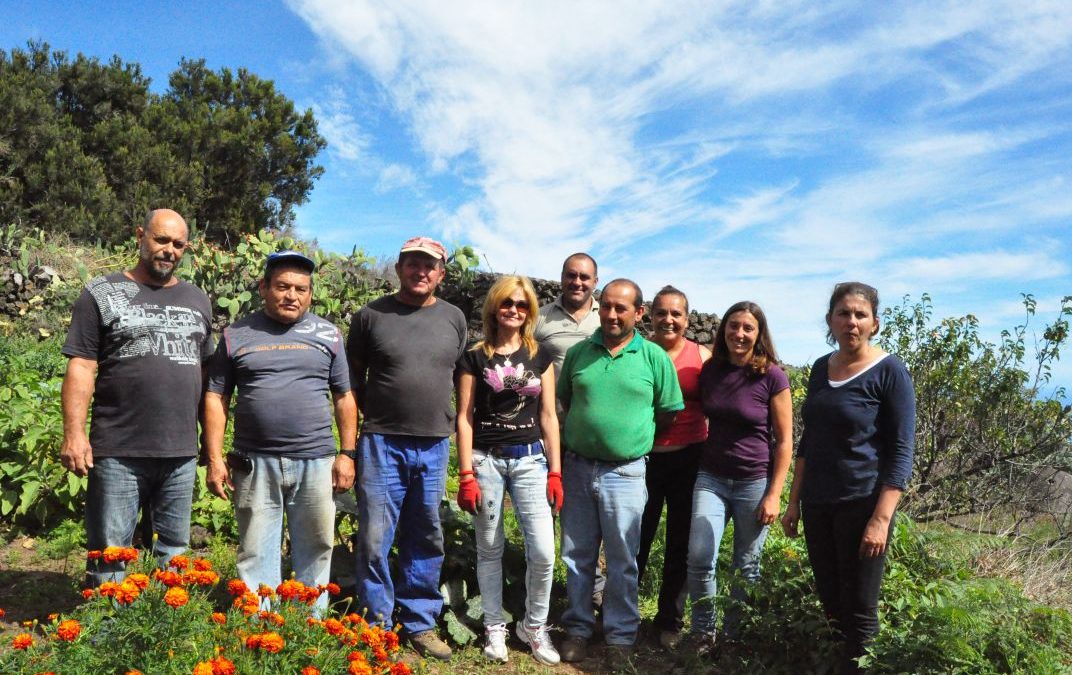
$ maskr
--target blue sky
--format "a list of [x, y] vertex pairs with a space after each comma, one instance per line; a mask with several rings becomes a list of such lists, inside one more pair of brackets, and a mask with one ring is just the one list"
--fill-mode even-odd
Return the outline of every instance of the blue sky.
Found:
[[[764, 306], [784, 360], [802, 364], [826, 352], [822, 314], [832, 284], [855, 277], [877, 286], [888, 303], [930, 292], [938, 316], [975, 313], [990, 338], [1023, 319], [1020, 292], [1036, 295], [1041, 319], [1050, 319], [1072, 285], [1072, 4], [1065, 2], [723, 2], [671, 0], [655, 3], [344, 1], [133, 3], [9, 2], [0, 5], [0, 45], [7, 50], [38, 38], [59, 49], [139, 62], [160, 90], [181, 57], [205, 58], [211, 67], [246, 67], [316, 114], [330, 145], [320, 159], [327, 171], [298, 215], [299, 229], [330, 249], [392, 256], [407, 236], [421, 232], [477, 247], [491, 269], [554, 278], [563, 256], [586, 249], [599, 260], [602, 279], [631, 276], [650, 294], [668, 282], [686, 290], [695, 307], [719, 313], [736, 300], [752, 299]], [[1054, 380], [1072, 390], [1072, 350]]]

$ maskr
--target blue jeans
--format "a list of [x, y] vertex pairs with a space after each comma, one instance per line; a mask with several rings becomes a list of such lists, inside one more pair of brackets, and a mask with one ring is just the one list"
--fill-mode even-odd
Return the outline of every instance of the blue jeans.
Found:
[[569, 636], [589, 639], [594, 631], [595, 619], [592, 604], [592, 592], [601, 541], [606, 555], [607, 571], [602, 610], [604, 639], [608, 645], [631, 645], [635, 643], [640, 620], [638, 605], [638, 576], [637, 555], [640, 543], [641, 520], [647, 499], [645, 479], [647, 457], [623, 463], [610, 463], [587, 459], [567, 451], [563, 463], [564, 503], [562, 511], [562, 536], [561, 557], [566, 567], [568, 608], [562, 616], [562, 622]]
[[[253, 466], [252, 471], [246, 474], [232, 468], [231, 477], [235, 486], [234, 501], [239, 534], [237, 570], [240, 577], [253, 591], [263, 584], [275, 589], [281, 582], [282, 529], [285, 515], [291, 543], [292, 566], [296, 580], [309, 586], [328, 584], [333, 545], [335, 508], [331, 472], [334, 456], [311, 459], [293, 459], [265, 453], [249, 453]], [[317, 601], [318, 611], [322, 613], [329, 601], [325, 592]]]
[[[768, 486], [768, 479], [739, 480], [717, 477], [701, 468], [697, 477], [693, 494], [693, 512], [689, 538], [688, 569], [689, 590], [692, 600], [691, 633], [706, 634], [715, 633], [715, 600], [717, 593], [717, 576], [716, 569], [721, 541], [727, 524], [732, 518], [734, 525], [732, 566], [744, 580], [751, 583], [759, 579], [762, 548], [769, 528], [757, 521], [757, 510]], [[740, 618], [736, 605], [731, 605], [725, 615], [724, 632], [732, 638], [736, 633]], [[743, 588], [734, 583], [731, 587], [731, 597], [740, 602], [746, 598]]]
[[[193, 491], [196, 478], [196, 457], [158, 458], [100, 457], [95, 460], [89, 475], [85, 521], [88, 550], [102, 550], [109, 546], [127, 547], [131, 545], [140, 506], [145, 500], [149, 505], [155, 537], [152, 545], [157, 564], [163, 566], [174, 556], [182, 553], [188, 548]], [[86, 579], [88, 586], [95, 587], [107, 581], [120, 581], [124, 575], [124, 563], [110, 563], [98, 560], [88, 562]]]
[[503, 488], [509, 491], [514, 511], [523, 534], [526, 563], [526, 626], [539, 626], [547, 622], [555, 552], [553, 518], [546, 494], [548, 468], [545, 456], [539, 453], [516, 459], [496, 458], [478, 449], [473, 450], [473, 466], [481, 490], [482, 506], [473, 518], [476, 533], [477, 569], [485, 625], [503, 624], [502, 605], [502, 559], [505, 543], [503, 520]]
[[[444, 557], [443, 533], [440, 525], [439, 506], [445, 492], [449, 439], [412, 436], [362, 433], [359, 440], [355, 490], [358, 509], [358, 531], [355, 536], [356, 584], [359, 606], [367, 609], [366, 620], [393, 626], [393, 612], [397, 604], [398, 620], [407, 634], [414, 634], [433, 629], [444, 602], [439, 590], [440, 572]], [[388, 558], [397, 527], [400, 531], [398, 541], [399, 582], [392, 581]]]

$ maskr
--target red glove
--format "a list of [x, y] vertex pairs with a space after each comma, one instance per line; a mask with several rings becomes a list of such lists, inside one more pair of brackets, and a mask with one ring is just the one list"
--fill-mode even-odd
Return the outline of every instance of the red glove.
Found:
[[475, 472], [471, 470], [460, 472], [461, 479], [457, 497], [457, 504], [465, 511], [475, 515], [480, 507], [482, 502], [479, 484], [475, 477]]
[[547, 480], [547, 499], [555, 514], [559, 513], [563, 505], [564, 499], [564, 494], [561, 475], [561, 472], [549, 472]]

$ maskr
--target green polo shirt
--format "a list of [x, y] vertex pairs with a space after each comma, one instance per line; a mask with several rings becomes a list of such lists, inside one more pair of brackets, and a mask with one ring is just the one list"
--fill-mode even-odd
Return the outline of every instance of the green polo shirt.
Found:
[[655, 414], [683, 410], [684, 404], [673, 362], [661, 347], [645, 339], [635, 330], [632, 340], [613, 357], [603, 344], [602, 329], [597, 329], [591, 336], [568, 350], [557, 387], [558, 398], [568, 409], [565, 426], [565, 448], [589, 459], [608, 461], [624, 461], [642, 457], [651, 451], [655, 433]]

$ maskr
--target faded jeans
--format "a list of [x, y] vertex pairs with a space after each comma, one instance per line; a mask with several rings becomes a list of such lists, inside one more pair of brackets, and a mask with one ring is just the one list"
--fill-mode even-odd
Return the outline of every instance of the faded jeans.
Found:
[[[89, 473], [85, 521], [88, 550], [102, 550], [109, 546], [127, 547], [131, 545], [140, 506], [146, 500], [149, 506], [155, 538], [151, 546], [158, 565], [163, 566], [174, 556], [185, 552], [189, 543], [192, 500], [196, 471], [196, 457], [160, 458], [98, 457]], [[118, 581], [123, 578], [125, 566], [123, 562], [107, 563], [101, 560], [87, 562], [86, 582], [91, 588], [107, 581]]]
[[[737, 480], [719, 477], [701, 469], [698, 474], [693, 493], [693, 511], [689, 542], [688, 567], [689, 590], [692, 600], [692, 621], [690, 631], [695, 634], [710, 634], [715, 632], [715, 599], [717, 595], [717, 565], [722, 537], [730, 518], [734, 524], [732, 565], [744, 581], [752, 583], [759, 579], [762, 548], [769, 528], [757, 521], [757, 509], [767, 489], [768, 479]], [[724, 622], [724, 632], [732, 638], [736, 635], [740, 618], [738, 606], [734, 602], [727, 611]], [[739, 603], [745, 601], [746, 595], [740, 584], [731, 584], [731, 598]]]
[[[412, 635], [434, 629], [444, 602], [439, 590], [441, 568], [444, 558], [444, 544], [438, 507], [445, 493], [449, 438], [362, 433], [359, 439], [355, 489], [358, 509], [358, 531], [355, 536], [356, 582], [359, 607], [367, 609], [366, 618], [371, 622], [379, 622], [390, 628], [394, 625], [393, 612], [397, 604], [397, 618], [405, 633]], [[398, 584], [392, 578], [388, 557], [398, 528]]]
[[[231, 476], [235, 486], [234, 499], [239, 535], [237, 566], [239, 576], [254, 592], [262, 583], [274, 589], [281, 583], [282, 530], [285, 516], [290, 539], [292, 563], [295, 579], [308, 586], [328, 584], [334, 539], [335, 508], [331, 472], [335, 457], [329, 456], [313, 459], [293, 459], [266, 453], [247, 453], [254, 465], [250, 474], [231, 469]], [[328, 594], [323, 592], [315, 604], [321, 614], [328, 604]]]
[[502, 605], [502, 560], [505, 544], [503, 520], [503, 502], [504, 488], [509, 491], [514, 511], [523, 535], [526, 561], [526, 626], [538, 626], [547, 623], [554, 559], [554, 531], [552, 514], [546, 495], [548, 465], [542, 452], [515, 459], [494, 457], [478, 449], [473, 450], [473, 466], [481, 490], [482, 506], [473, 518], [476, 533], [477, 569], [485, 625], [503, 624]]
[[562, 525], [561, 557], [566, 567], [568, 608], [562, 615], [562, 623], [570, 637], [592, 638], [596, 621], [592, 605], [592, 593], [600, 546], [602, 541], [607, 563], [606, 583], [602, 609], [604, 638], [608, 645], [634, 645], [639, 627], [637, 554], [639, 550], [641, 522], [647, 499], [645, 479], [647, 457], [619, 463], [590, 460], [568, 451], [563, 463], [564, 505], [561, 513]]

